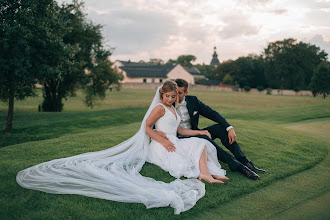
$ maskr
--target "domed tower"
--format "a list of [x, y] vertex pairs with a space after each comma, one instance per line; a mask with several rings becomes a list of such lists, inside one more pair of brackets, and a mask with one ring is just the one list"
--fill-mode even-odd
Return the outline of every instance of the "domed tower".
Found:
[[216, 67], [220, 65], [220, 63], [217, 57], [218, 57], [217, 53], [216, 52], [216, 46], [214, 46], [214, 50], [213, 57], [211, 61], [210, 65], [216, 66]]

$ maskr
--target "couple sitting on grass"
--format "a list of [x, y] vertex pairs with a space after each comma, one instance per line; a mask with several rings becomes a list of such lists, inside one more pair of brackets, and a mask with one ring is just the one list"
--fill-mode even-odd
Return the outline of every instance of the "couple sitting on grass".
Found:
[[[19, 172], [17, 176], [17, 182], [23, 187], [58, 194], [77, 194], [122, 202], [142, 203], [148, 208], [170, 206], [174, 208], [174, 213], [178, 214], [193, 207], [199, 199], [205, 195], [205, 185], [202, 181], [214, 184], [222, 184], [230, 179], [225, 176], [226, 171], [222, 169], [218, 160], [228, 164], [229, 168], [233, 171], [238, 171], [251, 180], [256, 180], [260, 177], [255, 172], [266, 172], [256, 167], [244, 154], [237, 143], [234, 129], [220, 114], [204, 104], [194, 96], [188, 96], [188, 83], [181, 78], [174, 81], [168, 80], [157, 90], [153, 100], [142, 122], [140, 130], [134, 136], [118, 145], [102, 151], [86, 153], [67, 158], [57, 159], [36, 165]], [[171, 174], [177, 180], [167, 183], [143, 176], [139, 173], [145, 162], [153, 163]], [[217, 123], [204, 129], [198, 129], [199, 114]], [[232, 152], [233, 156], [222, 149], [213, 139], [220, 138], [223, 145]], [[187, 179], [180, 179], [183, 175]]]

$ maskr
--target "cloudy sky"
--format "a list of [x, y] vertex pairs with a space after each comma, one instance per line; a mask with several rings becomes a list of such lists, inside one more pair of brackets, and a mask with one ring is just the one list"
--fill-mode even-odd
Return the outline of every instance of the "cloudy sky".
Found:
[[194, 54], [197, 58], [196, 63], [202, 63], [209, 64], [211, 60], [214, 46], [216, 46], [220, 61], [233, 59], [253, 53], [260, 54], [269, 42], [291, 37], [299, 40], [317, 45], [330, 55], [330, 0], [84, 0], [88, 16], [93, 22], [104, 25], [103, 34], [108, 45], [115, 48], [111, 59], [138, 61], [143, 60], [147, 61], [151, 58], [159, 58], [163, 60], [174, 59], [183, 54]]

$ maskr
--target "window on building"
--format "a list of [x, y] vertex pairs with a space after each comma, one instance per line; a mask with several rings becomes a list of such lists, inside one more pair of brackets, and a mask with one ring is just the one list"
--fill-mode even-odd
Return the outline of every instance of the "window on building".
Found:
[[147, 79], [143, 79], [143, 83], [146, 83], [147, 81]]
[[153, 83], [155, 83], [155, 79], [153, 77], [152, 82]]
[[163, 79], [159, 79], [159, 83], [162, 83], [163, 81]]

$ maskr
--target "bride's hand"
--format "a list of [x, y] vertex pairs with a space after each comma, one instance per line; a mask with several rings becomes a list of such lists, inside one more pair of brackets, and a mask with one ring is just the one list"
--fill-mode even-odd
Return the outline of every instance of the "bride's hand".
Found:
[[164, 148], [169, 152], [174, 152], [176, 149], [174, 145], [171, 141], [165, 139], [162, 143], [161, 143]]
[[200, 133], [200, 135], [205, 135], [209, 137], [211, 139], [212, 139], [211, 134], [206, 130], [201, 130]]

